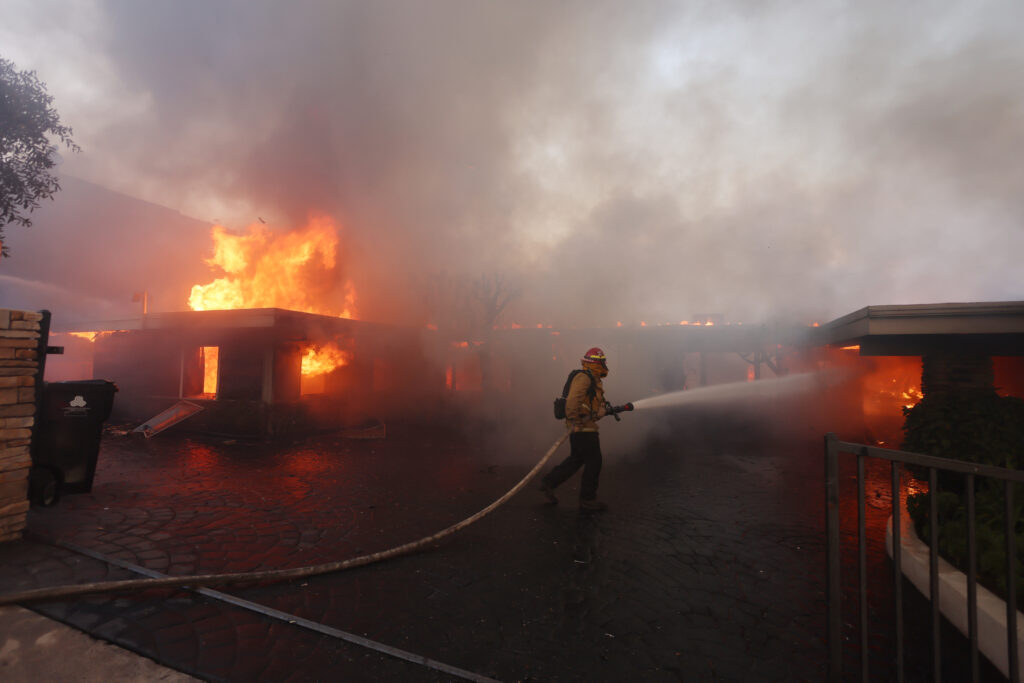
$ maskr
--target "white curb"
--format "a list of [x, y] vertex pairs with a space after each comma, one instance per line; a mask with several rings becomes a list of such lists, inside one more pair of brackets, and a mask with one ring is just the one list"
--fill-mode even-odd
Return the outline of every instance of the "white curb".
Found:
[[[977, 585], [977, 618], [979, 651], [987, 657], [1004, 675], [1008, 677], [1007, 649], [1006, 602], [982, 586]], [[930, 593], [929, 570], [929, 548], [918, 538], [905, 505], [901, 502], [901, 554], [902, 572], [927, 599]], [[967, 576], [939, 556], [938, 560], [940, 612], [966, 636], [968, 632], [967, 613]], [[1024, 681], [1024, 614], [1017, 610], [1018, 671]], [[892, 516], [889, 517], [886, 533], [886, 548], [892, 558]]]

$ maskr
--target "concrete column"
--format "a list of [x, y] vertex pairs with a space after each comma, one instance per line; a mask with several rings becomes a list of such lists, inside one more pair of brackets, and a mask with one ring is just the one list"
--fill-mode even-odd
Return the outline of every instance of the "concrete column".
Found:
[[922, 392], [926, 395], [933, 394], [972, 392], [995, 392], [992, 360], [990, 356], [979, 354], [949, 353], [938, 353], [922, 356]]

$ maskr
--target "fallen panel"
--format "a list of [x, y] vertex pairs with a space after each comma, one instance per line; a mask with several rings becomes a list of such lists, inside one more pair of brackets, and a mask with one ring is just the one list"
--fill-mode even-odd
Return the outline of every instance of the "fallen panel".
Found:
[[147, 439], [203, 410], [203, 406], [188, 401], [182, 400], [152, 418], [133, 430], [133, 433], [143, 433]]

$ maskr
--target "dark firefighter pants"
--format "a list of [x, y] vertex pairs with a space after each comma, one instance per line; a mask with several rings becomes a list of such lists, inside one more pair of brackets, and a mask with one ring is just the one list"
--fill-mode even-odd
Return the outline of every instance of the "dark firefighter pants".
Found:
[[570, 477], [582, 466], [583, 471], [580, 489], [580, 500], [595, 500], [602, 464], [602, 456], [600, 448], [599, 436], [598, 432], [575, 432], [570, 434], [570, 454], [566, 459], [554, 468], [543, 479], [544, 484], [553, 489], [560, 485]]

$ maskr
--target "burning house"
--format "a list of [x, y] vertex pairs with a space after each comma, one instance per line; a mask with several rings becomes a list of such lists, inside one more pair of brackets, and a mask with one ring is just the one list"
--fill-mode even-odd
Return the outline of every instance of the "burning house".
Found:
[[[143, 421], [183, 399], [204, 409], [189, 420], [191, 429], [216, 433], [271, 436], [290, 432], [360, 426], [400, 409], [402, 400], [419, 401], [443, 384], [444, 378], [423, 361], [424, 340], [413, 330], [328, 316], [270, 308], [149, 314], [131, 324], [117, 323], [118, 330], [93, 332], [93, 376], [112, 378], [121, 388], [116, 415], [126, 420]], [[394, 391], [399, 381], [403, 390]]]

